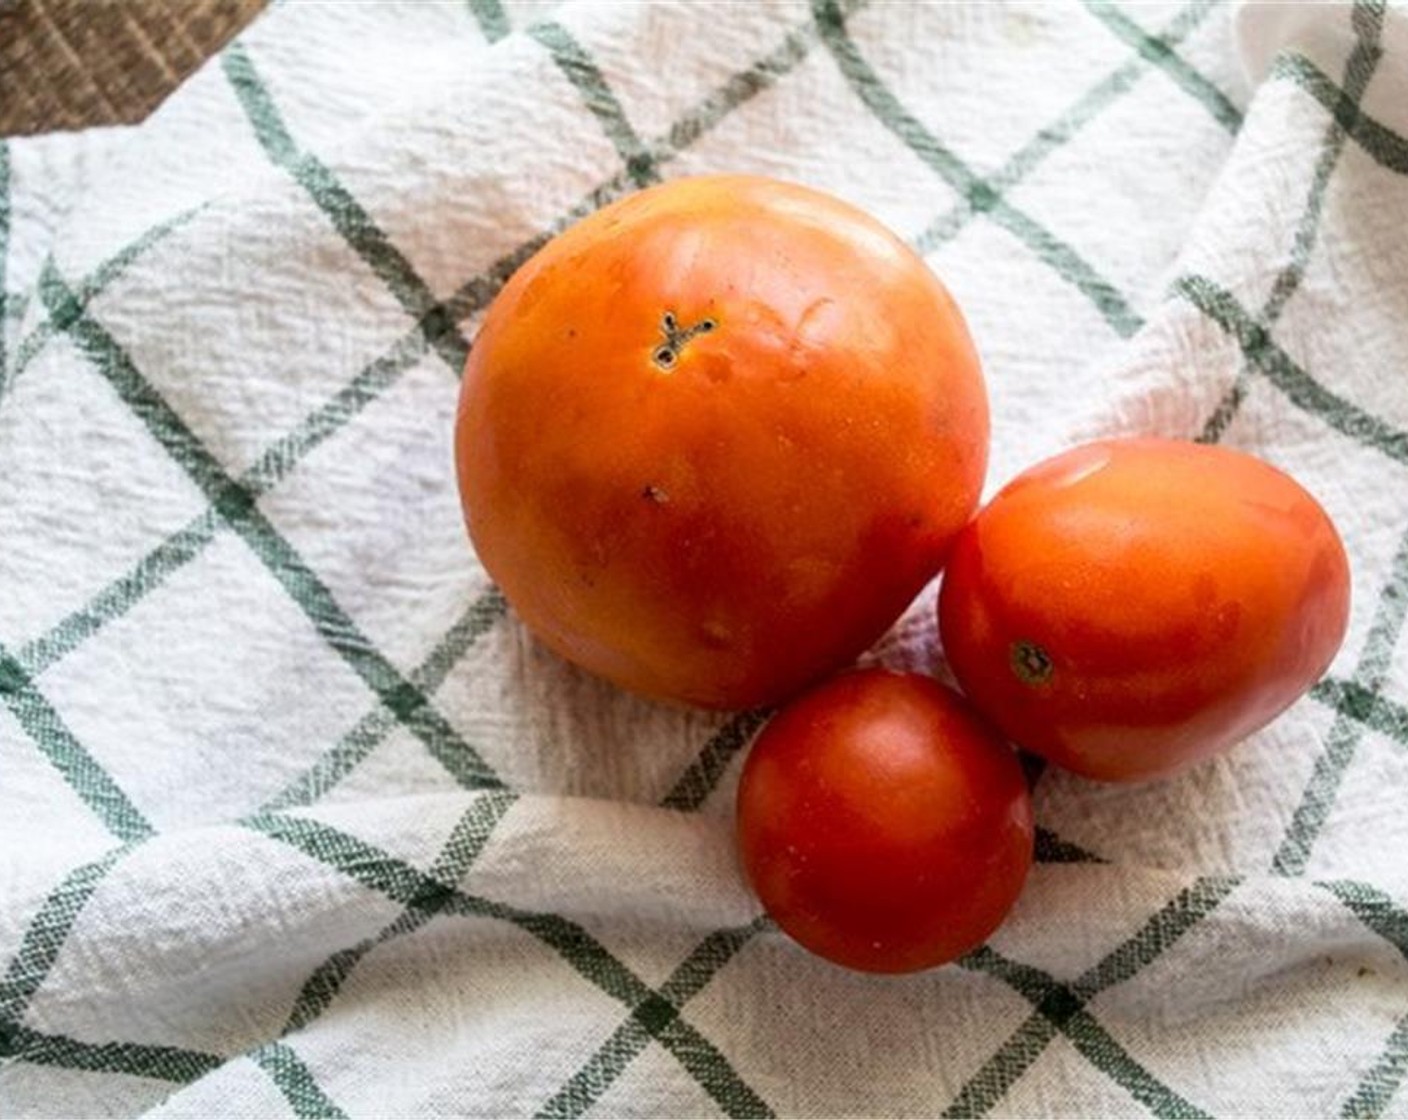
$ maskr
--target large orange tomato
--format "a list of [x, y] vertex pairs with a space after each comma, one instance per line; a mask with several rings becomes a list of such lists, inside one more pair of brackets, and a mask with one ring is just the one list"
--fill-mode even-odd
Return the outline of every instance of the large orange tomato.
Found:
[[771, 703], [851, 660], [882, 634], [941, 565], [952, 539], [976, 506], [986, 465], [988, 418], [978, 361], [958, 309], [923, 262], [882, 226], [847, 204], [803, 187], [752, 177], [704, 177], [660, 185], [605, 208], [557, 237], [514, 276], [491, 306], [465, 370], [456, 435], [459, 481], [470, 534], [484, 566], [529, 628], [558, 654], [622, 686], [655, 697], [717, 708]]
[[959, 537], [941, 589], [939, 613], [944, 648], [959, 682], [978, 708], [1016, 743], [1078, 773], [1104, 780], [1138, 780], [1171, 772], [1241, 740], [1273, 719], [1303, 693], [1328, 666], [1344, 637], [1349, 609], [1349, 571], [1344, 547], [1324, 510], [1299, 484], [1265, 462], [1229, 449], [1154, 438], [1097, 442], [1058, 456], [1029, 470], [1003, 489]]

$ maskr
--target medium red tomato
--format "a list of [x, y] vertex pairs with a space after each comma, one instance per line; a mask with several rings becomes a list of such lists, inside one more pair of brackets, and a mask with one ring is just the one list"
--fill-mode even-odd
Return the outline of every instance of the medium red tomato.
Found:
[[1344, 638], [1349, 610], [1349, 566], [1339, 535], [1321, 506], [1291, 478], [1263, 461], [1231, 449], [1158, 439], [1125, 439], [1085, 445], [1035, 466], [1004, 488], [959, 537], [940, 592], [939, 619], [945, 652], [964, 692], [1015, 743], [1081, 775], [1104, 780], [1138, 780], [1169, 773], [1227, 747], [1260, 729], [1299, 697], [1327, 668]]
[[927, 677], [872, 669], [840, 675], [784, 708], [762, 730], [745, 764], [738, 793], [737, 824], [742, 866], [765, 908], [785, 932], [810, 951], [849, 968], [875, 972], [910, 972], [948, 962], [982, 943], [1002, 921], [1022, 889], [1033, 855], [1033, 819], [1029, 792], [1014, 752], [953, 692]]
[[769, 704], [851, 661], [882, 634], [938, 570], [953, 537], [977, 507], [989, 443], [986, 399], [976, 355], [957, 307], [923, 261], [874, 220], [834, 198], [794, 185], [747, 176], [677, 180], [610, 205], [553, 240], [511, 279], [490, 309], [465, 370], [456, 434], [459, 481], [470, 534], [483, 564], [527, 626], [557, 653], [629, 689], [657, 697], [717, 708]]

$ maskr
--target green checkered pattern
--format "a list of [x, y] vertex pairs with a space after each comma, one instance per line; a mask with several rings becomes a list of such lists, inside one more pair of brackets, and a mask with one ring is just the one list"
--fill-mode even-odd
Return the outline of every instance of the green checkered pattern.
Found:
[[[126, 134], [0, 142], [0, 892], [0, 1114], [255, 1115], [1385, 1115], [1408, 1110], [1408, 821], [1394, 782], [1408, 780], [1408, 328], [1408, 19], [1373, 2], [1305, 9], [1289, 20], [1211, 3], [964, 6], [845, 3], [558, 5], [473, 0], [459, 5], [277, 5], [144, 125]], [[1037, 868], [1010, 923], [956, 966], [903, 979], [856, 977], [811, 959], [779, 935], [746, 892], [730, 852], [730, 790], [764, 711], [722, 716], [657, 708], [589, 679], [535, 646], [467, 549], [448, 454], [457, 381], [481, 313], [514, 270], [563, 227], [630, 191], [680, 175], [724, 170], [783, 175], [843, 194], [896, 228], [952, 286], [984, 354], [994, 409], [993, 482], [1082, 437], [1149, 431], [1241, 446], [1288, 468], [1322, 498], [1343, 530], [1354, 566], [1355, 608], [1346, 648], [1306, 700], [1233, 753], [1169, 783], [1108, 790], [1030, 765], [1038, 811]], [[868, 657], [942, 674], [929, 590]]]

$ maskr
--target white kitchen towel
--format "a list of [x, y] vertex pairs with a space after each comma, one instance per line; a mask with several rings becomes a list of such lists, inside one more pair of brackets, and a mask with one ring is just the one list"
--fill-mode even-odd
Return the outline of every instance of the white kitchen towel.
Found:
[[[0, 1115], [11, 1116], [1408, 1115], [1408, 560], [1408, 38], [1405, 13], [1373, 3], [1241, 8], [1204, 3], [570, 3], [287, 3], [275, 6], [140, 127], [0, 142]], [[1355, 604], [1345, 648], [1308, 697], [1232, 753], [1164, 784], [1109, 788], [1048, 771], [1037, 784], [1038, 864], [1009, 923], [961, 964], [905, 978], [860, 977], [811, 958], [763, 921], [732, 856], [731, 793], [758, 715], [676, 711], [626, 696], [562, 663], [529, 639], [472, 557], [461, 522], [449, 450], [458, 374], [484, 308], [509, 274], [554, 232], [607, 201], [661, 179], [716, 170], [773, 174], [834, 192], [867, 209], [915, 245], [961, 301], [983, 357], [995, 415], [989, 492], [1026, 465], [1088, 437], [1142, 432], [1223, 442], [1287, 468], [1331, 511], [1352, 556]], [[870, 656], [943, 674], [929, 590]]]

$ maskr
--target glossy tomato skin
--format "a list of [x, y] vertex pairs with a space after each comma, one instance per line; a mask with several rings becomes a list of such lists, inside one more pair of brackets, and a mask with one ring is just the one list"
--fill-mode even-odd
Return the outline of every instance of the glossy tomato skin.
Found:
[[799, 186], [749, 176], [677, 180], [608, 206], [555, 239], [512, 278], [492, 306], [466, 365], [456, 432], [457, 467], [469, 531], [482, 562], [527, 626], [557, 653], [631, 690], [679, 702], [732, 709], [774, 702], [855, 658], [885, 630], [939, 568], [953, 537], [975, 509], [986, 465], [989, 420], [978, 360], [957, 307], [921, 260], [877, 223], [844, 203]]
[[1263, 461], [1230, 449], [1169, 440], [1129, 439], [1090, 443], [1035, 466], [1002, 490], [959, 537], [940, 592], [939, 621], [945, 652], [963, 690], [992, 722], [1019, 745], [1084, 776], [1109, 781], [1141, 780], [1171, 773], [1240, 741], [1281, 713], [1326, 670], [1344, 638], [1349, 612], [1349, 568], [1343, 545], [1324, 509], [1291, 478]]
[[816, 954], [852, 969], [875, 972], [909, 972], [947, 963], [983, 942], [999, 925], [1019, 895], [1033, 856], [1033, 818], [1029, 793], [1014, 751], [955, 693], [927, 677], [869, 668], [836, 677], [783, 708], [764, 728], [752, 748], [741, 777], [737, 803], [739, 848], [746, 875], [766, 909], [788, 935]]

